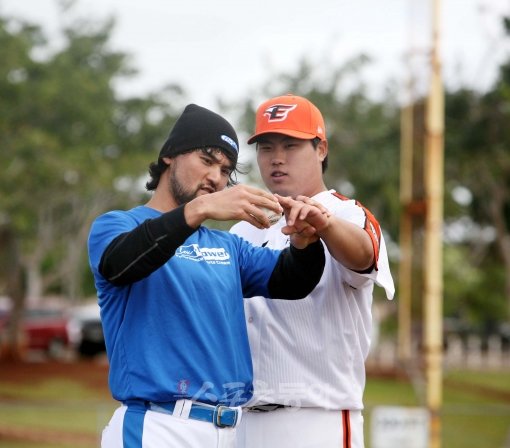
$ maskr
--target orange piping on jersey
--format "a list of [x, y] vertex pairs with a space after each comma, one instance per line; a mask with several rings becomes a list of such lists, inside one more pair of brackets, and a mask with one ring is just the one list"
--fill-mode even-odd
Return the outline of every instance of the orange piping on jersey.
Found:
[[[365, 222], [363, 227], [369, 236], [371, 240], [374, 253], [374, 264], [376, 271], [378, 268], [378, 261], [380, 248], [381, 234], [381, 229], [379, 224], [377, 220], [373, 214], [364, 206], [358, 201], [354, 200], [356, 205], [360, 207], [364, 211], [365, 215]], [[342, 200], [346, 201], [351, 199], [333, 191], [333, 195]]]
[[351, 448], [351, 439], [350, 418], [350, 414], [349, 410], [342, 410], [342, 414], [343, 436], [343, 448]]

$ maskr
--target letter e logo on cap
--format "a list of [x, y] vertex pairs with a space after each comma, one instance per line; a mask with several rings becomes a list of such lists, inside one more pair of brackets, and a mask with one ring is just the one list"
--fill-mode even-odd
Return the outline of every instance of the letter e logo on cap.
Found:
[[285, 121], [290, 111], [294, 110], [298, 106], [296, 105], [275, 104], [275, 105], [268, 107], [265, 111], [263, 115], [267, 116], [269, 122]]

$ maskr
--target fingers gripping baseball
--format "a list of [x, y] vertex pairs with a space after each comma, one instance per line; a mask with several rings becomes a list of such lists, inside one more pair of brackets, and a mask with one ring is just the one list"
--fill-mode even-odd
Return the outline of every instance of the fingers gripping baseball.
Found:
[[201, 201], [202, 212], [205, 219], [212, 219], [221, 221], [232, 220], [244, 220], [259, 228], [268, 228], [271, 224], [270, 219], [271, 215], [282, 215], [282, 209], [274, 195], [264, 190], [246, 185], [238, 185], [231, 188], [199, 197], [198, 200]]

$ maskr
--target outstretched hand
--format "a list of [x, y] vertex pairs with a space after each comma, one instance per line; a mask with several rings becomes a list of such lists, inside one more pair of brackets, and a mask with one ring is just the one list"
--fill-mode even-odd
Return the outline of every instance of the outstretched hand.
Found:
[[291, 244], [296, 248], [301, 249], [314, 242], [319, 238], [318, 232], [324, 230], [329, 224], [330, 212], [320, 204], [305, 196], [298, 196], [294, 199], [276, 194], [275, 195], [284, 211], [286, 219], [286, 225], [280, 230], [286, 235], [290, 235]]
[[282, 208], [274, 195], [262, 189], [245, 185], [236, 185], [236, 186], [212, 193], [198, 196], [187, 204], [185, 210], [186, 223], [195, 228], [207, 219], [211, 219], [220, 221], [239, 220], [244, 220], [261, 229], [270, 227], [270, 223], [266, 213], [261, 209], [265, 208], [281, 214]]

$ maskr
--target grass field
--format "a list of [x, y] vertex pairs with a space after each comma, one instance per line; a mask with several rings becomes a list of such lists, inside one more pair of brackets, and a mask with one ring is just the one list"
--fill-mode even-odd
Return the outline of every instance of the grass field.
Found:
[[[510, 372], [489, 372], [454, 371], [444, 373], [443, 404], [441, 414], [442, 448], [510, 448]], [[424, 406], [424, 395], [423, 384], [414, 384], [405, 379], [368, 377], [365, 395], [365, 437], [367, 448], [372, 448], [370, 426], [371, 422], [370, 413], [373, 408], [380, 405], [391, 405], [417, 407]]]
[[[19, 366], [19, 371], [12, 367], [0, 364], [0, 448], [79, 448], [98, 447], [101, 432], [117, 405], [110, 397], [107, 387], [107, 367], [89, 363], [76, 365], [61, 365], [59, 370], [39, 365]], [[441, 416], [442, 438], [442, 448], [510, 448], [510, 372], [487, 372], [454, 371], [444, 373], [444, 403]], [[423, 405], [423, 388], [420, 381], [411, 382], [404, 376], [391, 376], [369, 375], [365, 395], [365, 430], [366, 448], [372, 448], [370, 429], [371, 411], [377, 406], [382, 405], [418, 407]]]

